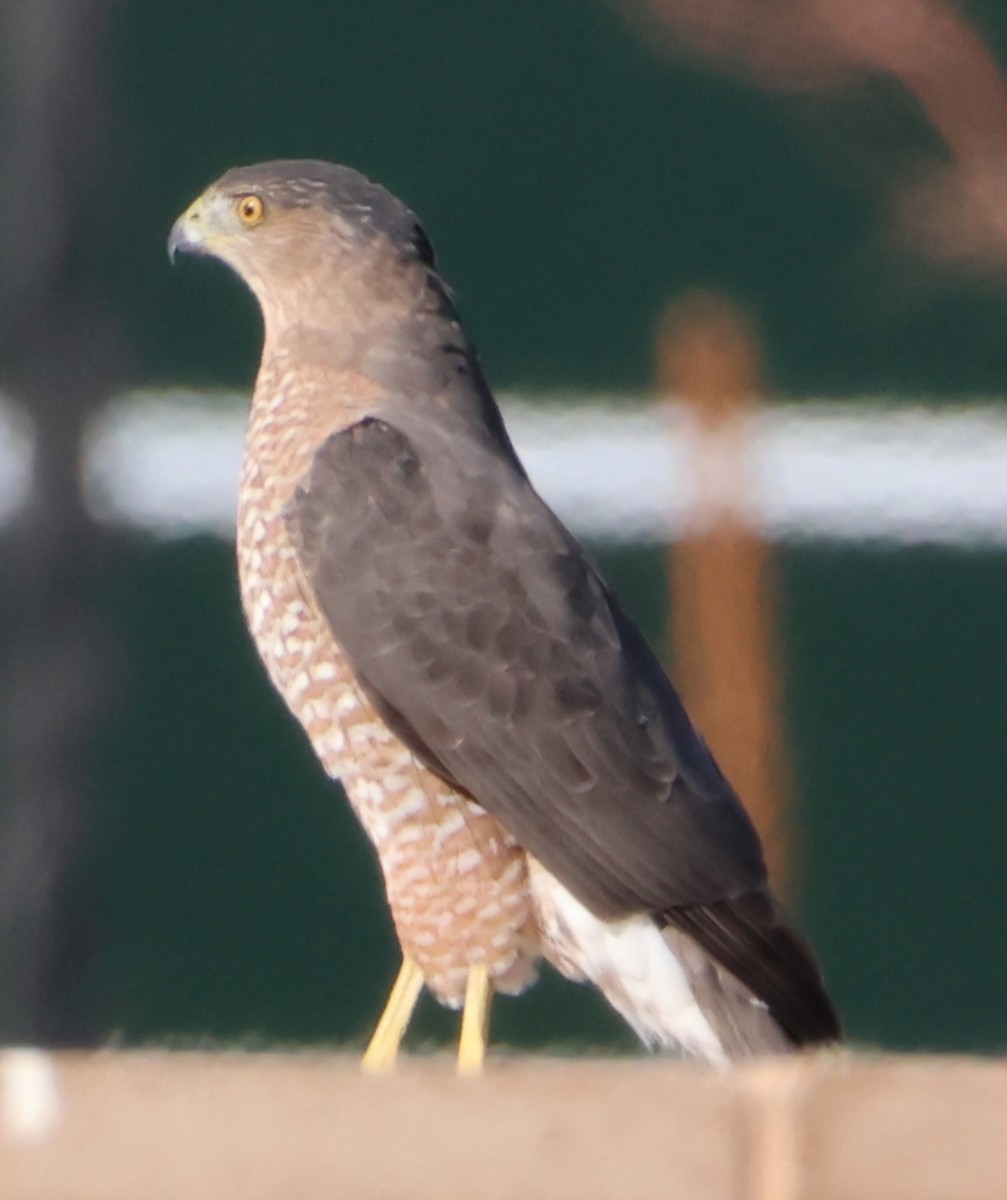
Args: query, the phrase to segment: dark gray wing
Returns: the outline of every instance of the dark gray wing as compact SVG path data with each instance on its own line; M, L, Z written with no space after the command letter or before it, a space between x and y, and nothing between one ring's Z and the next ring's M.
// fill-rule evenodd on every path
M603 919L644 911L677 923L679 909L701 914L685 927L702 945L714 940L718 959L768 1002L787 979L764 980L764 966L747 961L776 926L769 900L754 937L749 916L731 919L731 902L766 890L760 844L743 809L688 720L676 694L636 627L625 617L582 551L506 456L475 440L412 429L409 437L382 419L371 418L327 439L288 512L288 525L304 570L335 636L383 717L425 763L486 807L586 906ZM700 915L718 906L729 914L711 923Z

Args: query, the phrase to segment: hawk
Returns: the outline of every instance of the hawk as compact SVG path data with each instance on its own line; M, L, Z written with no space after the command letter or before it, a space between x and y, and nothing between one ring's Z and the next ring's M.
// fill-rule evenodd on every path
M237 517L237 552L244 613L264 665L330 776L338 778L376 850L404 961L364 1060L365 1070L390 1071L421 990L462 1013L458 1068L476 1074L484 1060L491 995L524 991L543 957L567 977L597 986L647 1046L723 1061L837 1039L840 1025L809 948L783 921L769 886L758 836L651 650L578 543L537 494L523 469L420 222L404 203L353 168L293 159L228 170L173 225L168 250L221 258L247 283L262 309L265 340L251 408Z

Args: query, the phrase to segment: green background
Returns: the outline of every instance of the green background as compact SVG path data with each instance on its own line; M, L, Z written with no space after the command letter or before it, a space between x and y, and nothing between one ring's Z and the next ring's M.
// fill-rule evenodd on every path
M849 99L828 95L815 101L759 91L652 51L603 0L549 0L508 4L493 0L378 0L368 4L247 1L237 5L177 0L163 5L123 4L116 64L120 168L116 238L107 265L112 299L127 322L139 377L205 383L249 380L255 362L257 331L252 309L235 303L230 280L215 285L163 270L163 239L173 217L208 183L230 165L278 157L320 157L353 164L403 196L423 218L493 378L499 386L647 386L654 320L667 298L691 285L718 285L756 305L764 321L777 388L798 395L895 389L919 395L1001 390L1007 371L1007 302L1003 287L929 278L906 262L871 257L887 200L869 173L882 161L914 162L933 147L915 105L889 84L860 80ZM1007 16L991 1L970 7L987 36L1007 43Z
M883 214L877 193L843 161L826 106L762 92L649 50L608 5L588 0L331 3L121 4L108 76L115 166L108 180L109 214L84 266L125 330L132 383L249 386L260 335L253 304L222 269L168 270L163 248L170 221L226 166L278 156L324 156L357 165L403 195L423 217L493 380L503 388L640 389L649 386L653 326L664 301L693 285L716 285L754 305L763 321L773 387L782 397L890 391L909 398L999 392L1007 375L1007 301L1001 288L930 277L870 250ZM360 1041L378 1013L397 961L373 859L360 831L265 681L240 622L230 546L204 538L164 544L133 535L122 539L101 601L122 645L119 700L99 750L100 799L74 886L87 951L71 987L91 1037ZM1002 765L1007 688L1007 565L1001 553L816 546L781 550L789 727L801 801L801 922L814 938L852 1038L893 1047L1002 1048L1007 1044L1007 914L1002 873L1007 827ZM551 981L523 1001L499 1003L496 1036L517 1044L633 1045L590 991ZM607 574L653 638L661 638L665 609L662 553L650 548L599 548ZM883 128L870 133L875 154L925 144L920 116L906 99L866 79L855 102L885 111ZM1007 40L1007 18L992 2L971 8L995 46ZM419 1035L448 1036L452 1023L428 1004Z
M362 1038L379 1011L398 962L371 850L335 786L323 777L302 735L267 684L240 621L229 546L203 538L174 545L132 544L108 584L108 612L123 633L133 675L106 751L106 803L80 894L97 939L79 1001L90 1028L134 1041L169 1036L323 1041ZM1003 861L1007 824L999 760L1007 698L1007 673L996 650L1007 638L1007 573L1002 556L922 549L892 553L810 548L781 552L789 724L801 802L802 921L820 953L852 1038L893 1048L1003 1049L1007 1006ZM514 1044L633 1045L591 991L556 980L519 1000L498 1001L495 1036ZM601 554L602 567L656 641L665 600L663 556L658 551L612 550ZM426 1005L417 1036L450 1037L452 1023Z

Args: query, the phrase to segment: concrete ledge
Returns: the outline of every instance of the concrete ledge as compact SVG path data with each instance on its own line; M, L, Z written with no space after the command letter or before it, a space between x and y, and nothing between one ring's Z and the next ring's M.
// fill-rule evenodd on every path
M479 1081L457 1081L448 1059L415 1059L391 1080L362 1078L353 1059L336 1054L156 1053L43 1054L37 1051L0 1051L0 1200L297 1200L317 1197L500 1200L528 1195L557 1200L658 1200L975 1200L1007 1197L1007 1064L959 1058L873 1059L831 1055L758 1063L724 1073L698 1065L644 1060L502 1059Z

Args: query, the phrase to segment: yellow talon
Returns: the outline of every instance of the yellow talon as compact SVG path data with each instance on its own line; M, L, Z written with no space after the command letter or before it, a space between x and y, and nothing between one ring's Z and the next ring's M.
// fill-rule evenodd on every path
M361 1069L368 1074L388 1074L394 1071L400 1046L409 1024L424 983L423 975L418 966L409 958L405 957L382 1015L361 1061Z
M468 976L461 1028L457 1068L459 1076L471 1077L481 1075L485 1057L492 990L486 965L478 964L471 968Z

